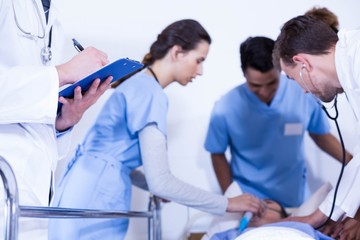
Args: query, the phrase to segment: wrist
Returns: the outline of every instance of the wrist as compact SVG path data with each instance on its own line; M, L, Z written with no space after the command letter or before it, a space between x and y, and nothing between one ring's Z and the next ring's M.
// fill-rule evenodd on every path
M64 69L63 64L59 65L55 66L55 67L57 71L59 81L59 85L60 87L64 85L69 84L69 82L66 76L66 71Z
M234 210L234 204L231 198L227 198L228 203L226 208L226 212L233 212Z
M67 131L69 129L74 125L69 121L66 121L68 120L64 118L60 115L59 115L56 117L55 126L56 131L61 132Z

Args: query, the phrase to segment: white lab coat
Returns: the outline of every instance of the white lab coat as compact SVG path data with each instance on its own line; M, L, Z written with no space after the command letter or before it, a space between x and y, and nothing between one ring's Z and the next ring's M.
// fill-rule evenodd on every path
M36 9L33 1L13 0L0 0L0 37L1 41L0 48L0 153L11 165L15 173L19 189L19 200L21 205L48 206L51 174L55 169L59 157L58 146L65 153L69 143L69 135L56 138L55 123L59 86L58 74L54 66L43 66L40 56L41 48L48 44L48 33L53 25L51 46L53 54L51 65L58 63L61 58L61 48L63 41L61 29L56 12L56 0L52 1L49 23L46 27L46 35L44 39L32 38L21 32L15 21L13 7L14 6L17 20L20 27L25 31L41 35L42 31L41 22L45 23L45 17L41 0L36 0L40 14ZM28 219L20 218L19 239L47 239L47 221L40 219ZM0 223L0 229L4 226ZM0 190L0 195L4 192Z
M11 165L15 173L19 188L20 195L19 200L22 205L48 206L51 173L55 168L59 157L55 127L55 123L59 86L58 76L55 67L43 65L40 58L40 52L45 40L47 45L50 26L53 25L51 46L53 54L52 66L62 57L58 54L63 43L61 30L56 14L56 1L52 1L49 23L46 27L46 35L44 39L32 38L21 32L15 21L13 7L14 6L18 23L23 30L42 34L41 21L46 24L41 0L36 0L40 14L37 12L33 1L13 0L0 0L0 37L1 41L0 48L0 153ZM67 137L61 137L64 142L69 142Z
M357 119L357 132L358 136L357 145L354 151L353 158L347 165L343 174L343 177L339 186L334 212L332 216L332 220L336 220L343 216L355 217L354 216L360 205L360 195L358 189L360 185L360 105L360 30L356 30L350 31L342 30L338 32L339 40L336 45L335 56L335 62L337 74L341 85L344 90L354 114ZM329 194L324 203L320 206L320 210L327 215L330 211L335 189L333 189Z

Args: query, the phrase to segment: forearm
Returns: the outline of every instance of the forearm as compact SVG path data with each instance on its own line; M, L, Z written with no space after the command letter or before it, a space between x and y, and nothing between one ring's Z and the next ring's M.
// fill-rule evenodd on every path
M139 133L140 146L145 175L150 191L159 197L166 199L204 211L216 214L223 214L227 208L228 202L226 197L202 190L180 180L171 174L168 163L166 148L166 143L165 136L157 129L155 125L144 127L144 129Z
M211 157L214 170L219 183L223 194L230 185L232 181L232 175L230 167L225 156L225 154L211 154Z
M330 133L321 135L309 133L310 136L314 141L320 149L321 149L337 160L341 163L342 163L343 159L343 150L340 142L331 134ZM349 153L345 148L345 163L347 164L353 157L351 153Z

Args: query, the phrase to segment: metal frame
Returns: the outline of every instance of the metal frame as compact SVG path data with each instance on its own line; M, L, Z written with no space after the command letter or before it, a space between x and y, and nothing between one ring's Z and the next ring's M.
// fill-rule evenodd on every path
M148 211L144 212L128 211L106 211L94 209L84 209L64 208L46 207L24 206L19 205L18 190L16 179L13 171L10 165L4 158L0 156L0 175L3 181L5 198L4 214L5 224L4 232L5 240L18 240L18 221L19 217L42 218L135 218L148 218L148 240L161 240L160 200L155 196L150 195L148 207Z

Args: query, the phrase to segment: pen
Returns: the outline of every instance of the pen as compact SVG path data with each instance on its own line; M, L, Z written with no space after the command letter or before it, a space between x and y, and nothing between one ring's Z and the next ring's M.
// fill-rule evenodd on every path
M248 211L243 215L243 216L240 222L238 230L241 232L247 227L253 215L253 213Z
M79 52L84 50L83 46L74 38L72 38L73 43L76 50Z

